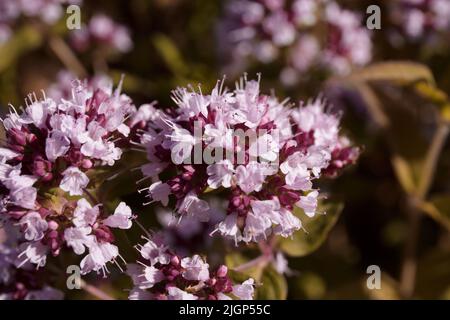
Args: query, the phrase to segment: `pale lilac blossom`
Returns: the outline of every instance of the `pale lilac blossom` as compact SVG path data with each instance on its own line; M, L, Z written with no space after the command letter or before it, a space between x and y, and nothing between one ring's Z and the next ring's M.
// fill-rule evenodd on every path
M244 76L233 91L226 90L220 80L209 95L197 92L190 88L178 88L173 95L178 108L168 113L157 113L162 122L148 122L145 134L141 134L141 143L147 155L149 162L140 168L145 177L142 182L149 178L156 182L139 191L148 193L149 203L157 201L167 207L171 198L175 199L174 220L182 221L186 218L194 218L201 222L207 222L216 209L206 195L212 191L228 190L227 216L219 220L211 234L217 233L236 242L256 242L274 235L288 237L302 227L300 218L293 214L295 206L303 209L307 218L315 215L319 192L314 187L314 181L324 175L334 176L343 168L356 160L359 151L339 132L340 116L327 110L327 104L320 99L312 100L297 107L278 101L274 95L268 96L260 93L260 79L249 81ZM214 159L196 161L198 148L204 155L214 148ZM229 129L232 135L227 136Z
M308 0L278 1L276 6L269 1L248 0L232 0L225 3L225 14L219 25L219 33L218 40L223 47L226 73L236 74L252 64L255 60L262 64L281 63L280 78L286 86L294 86L311 71L319 69L334 74L348 74L351 70L367 64L372 60L372 47L371 34L363 24L362 14L341 7L335 0Z
M191 257L181 257L170 250L162 243L158 239L152 240L148 238L146 244L137 246L137 248L140 252L142 257L137 263L128 265L127 272L133 281L134 286L129 295L129 299L170 300L221 300L231 298L231 294L238 298L242 297L248 300L253 299L253 280L244 282L244 287L234 286L228 275L228 270L226 266L222 265L213 271L205 260L197 254Z
M22 267L29 264L44 265L48 254L58 256L63 249L70 248L77 255L88 253L82 260L82 272L98 271L107 272L106 264L120 258L111 228L129 229L134 218L130 208L123 202L118 205L112 215L108 215L103 205L97 202L92 192L91 178L96 176L96 168L113 165L120 159L122 152L121 146L128 145L127 135L132 133L127 121L137 110L129 97L121 93L121 85L114 91L111 81L81 81L67 77L64 84L59 87L53 85L52 96L48 96L43 92L42 100L35 94L30 94L26 100L26 106L20 114L12 105L11 111L3 120L6 136L4 145L0 150L0 180L5 189L1 199L0 220L20 226L21 233L18 258L18 265Z

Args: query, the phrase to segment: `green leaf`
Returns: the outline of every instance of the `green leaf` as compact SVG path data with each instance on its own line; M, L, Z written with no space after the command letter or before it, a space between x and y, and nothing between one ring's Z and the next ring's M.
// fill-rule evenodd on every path
M42 42L42 36L37 29L30 26L25 26L14 33L14 36L6 43L0 47L0 73L12 64L18 59L20 55L39 46Z
M99 201L106 204L117 200L126 195L128 195L136 192L139 187L135 182L142 178L142 173L138 168L146 161L143 153L137 152L124 152L124 153L121 159L115 163L113 167L102 168L102 170L96 170L95 176L91 177L91 183L95 185L97 197Z
M391 162L398 181L405 192L410 194L414 192L417 187L417 183L414 178L413 171L410 164L401 156L397 154L393 154L391 157Z
M214 189L210 187L208 187L202 192L205 193L209 193L217 190L218 189Z
M232 280L233 283L242 283L250 278L247 273L242 272L234 271L236 270L231 270L229 269L227 273L228 277Z
M321 244L325 241L328 234L337 221L338 218L343 208L343 204L339 203L327 203L325 204L319 204L318 212L319 211L327 213L325 215L319 214L312 218L307 217L300 208L295 208L294 213L301 219L303 226L306 231L302 230L295 232L292 238L281 239L280 244L280 248L287 254L294 257L298 257L305 256L313 252L320 247Z
M293 281L293 290L295 290L297 295L299 295L303 298L310 299L322 299L325 295L327 293L326 282L320 275L309 271L302 270L297 279Z
M417 274L415 297L422 299L449 299L450 285L450 256L448 248L436 248L423 254L417 264L418 269Z
M238 252L234 252L229 254L225 257L225 263L230 270L234 269L239 266L243 265L249 261L250 259L246 257L242 254ZM244 281L248 279L250 277L256 280L257 281L259 281L262 275L263 269L265 265L256 265L258 266L251 267L241 272L237 272L241 276L245 277ZM236 272L237 271L232 271L236 273Z
M175 43L168 37L162 34L157 34L159 35L154 36L152 40L155 47L161 56L164 60L167 66L172 72L175 76L186 76L189 70L183 59L182 55L178 49Z
M399 292L399 284L391 277L385 272L381 272L380 289L369 289L367 285L367 279L364 277L361 283L361 285L365 293L370 299L375 300L399 300L401 296Z
M450 121L450 101L448 96L446 92L438 88L433 85L426 82L417 82L414 87L417 93L423 98L439 107L441 117L446 121Z
M287 296L287 283L285 277L277 272L273 267L269 266L264 270L261 280L260 286L257 287L256 294L256 298L260 300L285 300Z
M428 67L422 64L406 61L388 61L390 62L375 63L360 70L353 73L349 78L353 81L397 81L403 83L409 83L423 80L431 83L435 83L435 81L432 73Z
M427 132L433 123L437 127L437 122L432 123L426 120L425 114L429 115L437 111L440 115L440 119L450 120L450 104L445 92L437 88L431 71L427 66L412 62L384 62L374 64L355 72L346 78L347 82L345 85L352 87L357 90L365 102L368 111L375 122L382 130L391 150L391 162L398 180L405 192L409 194L420 193L421 179L425 163L425 157L430 143ZM427 119L438 119L439 117L431 118Z
M361 95L366 103L367 109L376 123L380 128L391 151L391 159L392 165L398 180L405 192L410 193L417 191L427 151L430 143L425 128L430 128L430 122L426 123L426 119L422 114L436 112L426 101L421 101L413 87L402 87L388 82L370 84L362 82L355 84L355 87Z
M442 225L450 231L450 194L441 194L437 195L430 196L430 201L420 204L421 209L433 219Z

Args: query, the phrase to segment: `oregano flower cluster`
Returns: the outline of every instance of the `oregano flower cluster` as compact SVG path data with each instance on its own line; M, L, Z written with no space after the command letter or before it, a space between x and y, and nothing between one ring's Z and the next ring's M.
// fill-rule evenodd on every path
M142 166L141 170L146 178L155 181L148 187L140 190L146 192L151 202L158 201L164 206L173 205L175 215L180 221L185 217L193 217L201 221L208 221L213 210L206 197L211 191L222 192L227 200L227 216L217 224L214 232L238 242L251 242L266 239L272 234L288 237L301 228L301 221L293 212L294 207L301 207L309 218L315 215L319 191L313 187L313 182L323 175L334 176L343 168L357 159L359 151L339 131L339 116L328 112L325 101L318 99L296 107L289 105L286 100L280 101L274 96L260 94L260 80L248 80L244 76L233 91L224 90L223 82L219 82L210 94L203 94L200 88L196 91L192 88L179 88L172 93L176 107L165 112L148 105L149 126L141 138L141 143L147 153L149 163ZM247 136L238 136L235 132L244 132Z
M73 4L79 5L82 4L82 0L6 0L2 0L0 3L0 45L4 43L10 39L13 33L13 29L21 17L24 17L37 19L48 25L53 25L65 14L66 6Z
M319 69L336 74L348 74L353 68L365 65L372 60L372 44L370 32L363 24L362 16L356 12L341 7L335 0L297 0L293 1L277 0L234 0L226 2L225 14L220 24L221 33L219 44L223 45L223 52L228 53L229 63L227 69L233 73L246 68L253 60L263 64L280 65L280 80L287 85L293 85L297 83L313 69Z
M29 94L24 108L10 107L10 112L2 121L5 131L5 140L0 152L1 222L9 232L0 252L1 267L8 276L0 287L7 298L23 299L44 297L63 298L57 290L38 282L39 271L47 266L48 256L57 256L63 253L81 257L80 266L82 275L94 271L107 278L111 262L115 270L124 271L133 279L134 287L130 293L130 299L192 299L197 300L252 299L257 282L251 278L241 283L233 281L226 266L213 262L218 267L210 267L206 258L178 247L173 237L203 239L204 244L212 236L220 235L224 240L231 239L235 244L264 241L275 236L288 237L302 228L301 218L294 213L295 207L301 208L309 218L315 216L320 193L313 182L323 176L334 176L357 159L359 152L340 131L338 114L331 112L325 101L317 99L295 106L286 99L281 101L274 95L266 95L260 92L261 79L249 80L244 76L231 91L225 88L224 81L219 81L208 95L190 86L172 91L175 108L159 109L154 102L136 108L131 98L121 92L122 80L115 90L106 77L96 77L88 81L71 80L71 74L60 73L61 84L50 86L49 93ZM131 250L119 246L113 229L129 230L139 215L124 202L104 203L97 196L97 191L102 188L100 176L122 160L123 153L145 152L147 160L140 168L145 177L136 184L152 182L148 187L137 190L149 198L148 204L158 202L167 208L165 213L158 215L164 230L146 238L146 244L136 246L141 257L136 264L129 264L118 251ZM290 269L280 251L272 263L276 269L283 273ZM119 175L112 171L109 179L115 179ZM172 228L174 222L186 230ZM16 276L26 280L10 281Z
M181 257L172 252L157 236L152 239L147 239L146 244L137 246L142 259L136 264L129 264L127 273L132 277L135 288L130 292L130 299L146 300L229 300L233 298L237 298L245 300L252 300L254 289L254 280L250 278L241 284L234 285L228 275L228 270L225 265L221 265L215 270L211 270L210 266L203 258L198 255L190 257Z
M436 44L441 42L440 34L448 35L450 28L450 2L443 0L400 0L389 3L390 15L395 26L400 30L401 36L410 41L415 42L425 39L428 44ZM394 40L399 37L397 36Z
M95 203L95 199L88 190L93 186L89 183L98 168L112 166L121 156L123 150L115 144L126 137L131 129L124 123L136 110L129 97L120 93L120 87L115 90L111 86L103 87L92 87L82 82L74 81L70 98L57 100L47 97L43 91L41 99L35 94L30 94L27 98L27 106L20 112L12 106L9 114L2 120L6 135L6 143L0 150L1 218L19 227L22 233L18 257L21 261L19 266L31 263L41 267L45 265L48 253L56 256L68 246L77 255L83 255L87 248L88 253L81 262L82 273L101 270L106 271L106 262L115 261L119 254L115 244L111 228L129 229L131 225L132 214L130 208L123 202L118 205L113 213L109 214L101 203Z

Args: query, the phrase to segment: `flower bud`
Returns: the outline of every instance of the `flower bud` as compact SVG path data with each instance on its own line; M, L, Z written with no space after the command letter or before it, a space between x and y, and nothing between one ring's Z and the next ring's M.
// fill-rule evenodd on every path
M218 269L217 272L217 276L220 277L225 277L227 275L228 269L225 265L221 265Z

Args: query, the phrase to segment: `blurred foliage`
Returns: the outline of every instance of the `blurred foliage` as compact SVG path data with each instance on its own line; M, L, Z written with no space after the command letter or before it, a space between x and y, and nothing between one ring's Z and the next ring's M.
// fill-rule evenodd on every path
M389 23L383 13L383 29L374 31L375 61L396 60L370 66L343 79L325 79L320 75L309 75L307 85L290 89L281 87L274 66L253 66L248 73L263 72L263 90L275 89L279 96L291 96L293 101L322 93L339 109L344 110L345 129L364 150L359 163L336 180L321 182L320 189L333 194L338 204L327 204L320 210L327 214L310 219L300 213L306 232L297 232L292 239L283 239L278 244L289 256L289 266L294 272L288 275L279 275L269 263L240 272L230 271L235 279L245 280L250 274L258 282L257 298L344 299L348 298L393 299L401 297L399 280L404 246L411 238L407 213L412 196L420 192L427 151L441 122L449 120L450 68L450 51L447 46L431 52L428 47L414 44L395 49L387 40ZM225 1L211 0L138 0L122 1L84 1L81 20L85 21L95 12L105 12L130 28L135 48L128 54L108 58L106 70L85 54L77 57L90 74L105 72L117 82L125 74L124 91L131 95L137 105L155 100L163 107L172 105L169 93L175 86L202 83L204 91L213 87L222 76L216 34L216 23ZM442 155L437 165L435 178L428 191L431 195L422 194L417 205L424 214L419 230L416 253L418 269L415 298L450 299L450 147L444 143ZM65 67L49 45L48 36L67 37L62 24L48 30L30 22L16 30L11 40L0 48L0 105L4 114L8 104L21 105L26 94L32 91L40 92L55 80L57 72ZM118 179L109 180L110 170L102 179L98 196L112 205L124 199L140 214L139 222L156 230L159 226L154 208L140 205L145 201L136 191L139 172L134 170L142 160L139 155L132 155L113 168ZM235 247L219 246L215 250L231 269L249 261L257 255L256 247L236 252ZM143 230L136 226L127 234L117 233L117 237L128 250L126 259L134 260L136 252L132 246L140 241ZM366 286L366 267L373 264L381 266L382 275L382 290L368 290ZM341 2L364 13L367 5L376 3L385 8L386 1L349 1ZM64 288L64 277L58 277L58 267L74 257L61 256L48 262L55 267L55 279ZM130 288L129 279L113 270L112 285L119 288ZM97 281L95 285L119 297L126 297L126 292L114 290L109 282ZM68 294L73 298L86 297L84 292L76 290ZM236 79L227 79L230 84Z
M336 223L343 208L343 204L323 203L317 207L319 214L312 218L305 218L304 211L297 207L293 210L297 217L303 221L303 226L304 232L295 232L291 238L281 239L280 244L280 249L288 255L294 257L300 257L308 255L315 251L326 239L328 234Z

